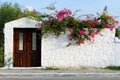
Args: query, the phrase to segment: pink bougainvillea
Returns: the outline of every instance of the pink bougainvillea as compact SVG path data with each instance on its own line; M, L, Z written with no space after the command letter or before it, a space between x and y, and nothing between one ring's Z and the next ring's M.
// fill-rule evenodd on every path
M112 27L109 28L112 32L114 28Z
M96 28L97 23L95 22L89 22L90 26L94 28L95 26Z
M68 28L68 31L71 32L73 31L73 28Z
M79 30L79 34L81 35L85 33L85 30Z
M36 24L37 27L37 25L42 26L40 25L44 26L42 28L42 32L45 33L53 33L58 36L61 34L66 33L64 32L69 31L69 35L67 36L68 40L76 40L76 44L80 45L84 43L87 40L92 42L93 44L94 42L95 36L97 36L102 29L106 28L110 29L111 32L113 29L118 27L118 21L117 21L112 17L114 16L108 15L110 14L104 12L100 15L93 17L92 15L92 17L88 15L85 15L85 19L80 17L79 15L77 19L73 14L72 16L72 11L68 9L64 8L63 10L57 11L56 15L54 16L50 15L47 19L49 20L44 20L42 24L40 23Z
M84 44L84 41L86 40L82 40L78 42L78 45Z
M90 38L94 38L95 36L95 34L93 32L90 36L92 37Z
M58 12L56 16L58 20L63 20L61 19L66 18L70 16L71 16L72 13L71 10L64 8L64 9Z
M38 22L34 25L37 26L41 26L42 24L41 20L40 22Z
M87 15L88 20L89 18L91 17Z
M97 31L93 34L97 35L99 32Z
M68 36L69 41L70 40L72 40L72 35L70 33Z

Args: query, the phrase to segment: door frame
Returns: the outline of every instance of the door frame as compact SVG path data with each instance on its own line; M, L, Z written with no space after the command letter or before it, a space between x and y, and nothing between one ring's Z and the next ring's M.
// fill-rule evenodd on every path
M38 32L34 30L38 28L13 28L13 66L14 68L24 68L24 67L14 67L14 57L15 57L15 51L14 50L15 48L14 48L14 44L16 43L14 42L14 33L15 33L15 29L17 30L22 30L25 31L26 30L31 32L30 36L31 35L30 38L32 42L32 32ZM35 67L27 67L26 65L25 68L41 68L41 63L42 63L42 57L41 57L41 49L40 49L40 54L38 53L40 57L39 60L40 59L40 65ZM40 43L38 43L41 46L41 38L40 38ZM40 34L41 34L41 31L40 31ZM32 43L31 44L32 45ZM26 64L27 65L27 63ZM38 35L38 34L37 34ZM41 36L40 36L41 37ZM23 41L24 41L24 40ZM24 44L24 43L23 43ZM25 44L26 44L26 43ZM24 46L23 47L24 47ZM32 46L31 46L32 47ZM36 47L37 47L37 46ZM41 47L40 47L41 48ZM32 50L31 50L32 51ZM34 51L33 52L34 52ZM39 51L38 51L39 52Z

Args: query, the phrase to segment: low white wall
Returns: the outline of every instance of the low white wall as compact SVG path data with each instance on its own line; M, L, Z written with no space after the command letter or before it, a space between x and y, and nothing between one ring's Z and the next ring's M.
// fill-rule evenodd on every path
M67 38L67 34L64 35L64 34L57 38L56 37L52 35L45 37L42 38L42 65L45 66L63 67L77 67L82 66L99 67L103 67L111 65L115 65L115 46L114 42L115 34L115 30L111 31L108 29L104 29L99 35L95 36L95 39L94 43L92 43L88 41L83 44L79 46L75 45L71 45L68 47L65 46L69 43L69 40Z
M42 67L50 66L61 67L74 67L84 66L99 67L103 67L111 65L115 65L120 66L120 59L119 61L120 55L120 43L118 43L114 42L115 34L115 30L111 31L108 29L104 29L100 34L95 37L95 39L94 43L92 43L88 41L83 44L80 46L75 45L71 45L68 47L65 46L69 43L69 40L67 38L67 34L64 34L57 38L55 36L51 35L50 35L45 38L45 35L42 39L42 50L41 54L42 62ZM37 21L31 20L27 18L22 18L20 19L6 23L5 26L4 30L5 36L5 45L4 43L5 51L5 61L7 65L4 67L13 67L13 63L12 65L13 59L13 29L16 28L37 28L35 25ZM10 59L11 59L9 62L7 61Z
M119 40L116 36L115 41L115 62L116 66L120 66L120 38Z

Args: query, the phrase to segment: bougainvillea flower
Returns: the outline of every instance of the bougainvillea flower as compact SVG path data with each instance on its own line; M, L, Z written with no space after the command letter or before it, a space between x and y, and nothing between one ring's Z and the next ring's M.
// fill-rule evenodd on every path
M113 19L113 16L109 16L110 19Z
M85 33L85 30L81 30L80 29L79 34L81 34L81 35Z
M79 36L81 35L77 32L74 33L78 36Z
M58 12L56 16L58 20L63 20L61 19L66 18L70 16L71 16L72 13L71 10L64 8L64 9Z
M82 40L78 42L79 47L81 44L84 44L84 40Z
M36 26L41 26L42 24L42 22L39 22L34 25Z
M98 21L98 20L95 16L94 20L97 25Z
M81 43L81 42L79 40L78 45L79 47Z
M113 31L113 27L108 28L112 31Z
M71 32L73 31L73 28L68 28L68 31Z
M92 38L88 37L88 40L91 41L91 39Z
M94 32L93 34L90 35L93 39L95 36Z
M110 28L112 26L106 22L103 22L103 24L106 28Z
M96 27L97 23L95 22L89 22L90 26L92 27Z
M43 33L47 32L45 33L53 33L57 36L58 36L62 33L64 32L64 33L68 32L70 34L66 37L70 40L76 40L76 43L79 45L83 44L85 41L86 40L90 41L94 43L95 36L103 29L106 28L110 29L112 32L113 28L117 28L118 26L118 21L115 20L113 16L110 15L106 12L105 12L101 15L94 17L88 16L90 15L85 16L85 20L84 17L82 19L81 16L78 16L77 19L74 15L73 17L72 14L71 10L67 9L63 8L65 9L59 11L55 14L54 15L54 16L50 14L51 15L47 17L42 20L43 21L42 25L39 23L36 24L36 26L40 26L40 25L44 27L42 27Z
M87 18L90 18L90 16L87 16Z
M70 33L68 36L69 41L70 40L72 40L72 35Z
M114 23L113 24L115 28L119 28L118 27L119 22L118 21L114 21Z
M98 31L97 31L93 34L97 35L98 33Z

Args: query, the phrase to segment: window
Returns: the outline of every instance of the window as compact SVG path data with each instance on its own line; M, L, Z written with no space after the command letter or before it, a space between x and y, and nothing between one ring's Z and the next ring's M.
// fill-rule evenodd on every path
M32 50L36 50L36 33L34 31L32 34Z
M19 50L23 50L23 32L20 32L19 35Z

